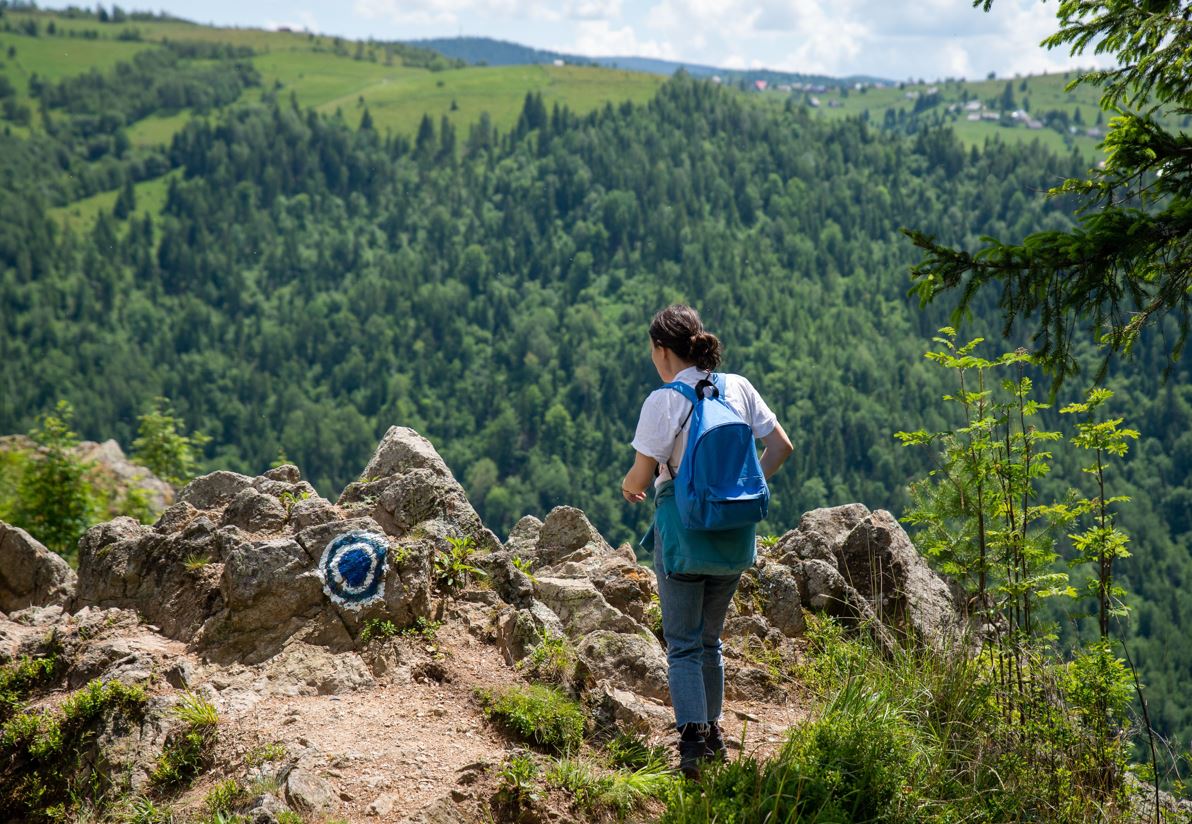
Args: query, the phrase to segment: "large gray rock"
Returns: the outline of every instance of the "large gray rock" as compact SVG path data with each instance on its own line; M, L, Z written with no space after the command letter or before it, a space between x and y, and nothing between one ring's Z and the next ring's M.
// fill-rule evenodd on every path
M299 765L289 772L284 788L285 800L289 807L306 815L324 815L338 808L339 802L335 789L329 782L313 770Z
M171 534L180 531L188 526L201 511L188 502L178 502L163 511L154 525L154 529L160 534Z
M649 622L646 613L657 590L654 571L638 563L631 548L625 544L614 550L601 539L600 543L589 541L549 565L535 571L538 577L583 579L590 582L613 608L644 624Z
M440 521L453 525L457 537L471 538L478 549L490 551L500 549L500 541L485 526L467 498L466 494L429 441L408 428L391 426L358 481L349 484L339 498L338 505L373 517L388 534L399 537L417 533L419 526L428 521Z
M280 530L286 522L287 511L278 498L260 491L252 486L239 491L228 505L224 512L221 524L236 526L248 532L271 532Z
M76 604L135 609L170 638L186 641L191 647L219 663L265 661L296 641L340 652L354 650L366 621L380 618L404 626L431 616L435 582L434 559L451 548L451 541L470 537L479 549L500 549L429 442L410 431L392 428L369 463L363 481L350 485L337 506L317 496L292 465L277 467L256 478L220 471L193 480L152 528L119 518L89 530L80 543L80 581ZM344 533L360 529L388 541L383 596L355 611L328 598L317 568L329 543Z
M535 560L542 566L551 566L567 556L590 556L610 553L612 549L581 510L568 506L554 507L543 522L535 549Z
M616 687L606 681L600 681L589 692L596 719L602 727L648 736L655 731L670 728L674 721L673 713L659 700L645 698L636 693Z
M590 686L605 680L612 686L664 702L669 702L666 658L657 640L649 632L633 633L597 629L584 636L576 645L580 668L579 674L582 681Z
M759 574L759 583L764 605L763 613L769 624L789 637L798 637L804 633L806 626L799 584L789 567L772 563L764 565Z
M79 547L79 582L76 606L116 607L137 610L170 638L189 639L194 636L208 616L220 607L219 577L226 551L240 539L234 526L218 531L210 518L201 513L179 532L164 535L125 516L93 527L84 534Z
M532 515L525 515L514 526L505 542L505 548L513 554L524 559L528 559L535 555L537 545L543 525L542 521Z
M534 596L534 586L530 576L514 563L515 555L507 550L490 553L479 560L479 566L484 570L493 589L505 602L520 608L528 607Z
M0 521L0 612L11 613L31 606L68 605L74 597L77 585L76 574L62 557L47 549L23 529Z
M790 565L799 560L819 559L835 566L837 552L853 529L871 513L863 504L854 503L836 507L815 509L804 514L796 528L784 534L770 555L785 564Z
M241 490L252 486L252 478L235 472L221 470L194 479L179 492L176 501L189 503L197 509L209 510L228 505Z
M938 646L950 640L960 625L952 594L947 583L926 564L897 520L888 512L878 509L857 524L837 551L837 558L841 574L871 604L882 621L902 637Z
M563 625L555 613L539 601L533 600L528 607L522 609L506 608L498 619L496 637L498 646L508 664L513 665L525 658L545 638L557 637L562 639L566 634Z
M610 605L590 581L582 578L539 578L536 587L539 599L559 617L568 637L575 640L596 630L605 630L617 633L649 633L645 626Z
M405 473L414 469L426 469L443 478L454 478L446 464L430 442L414 430L406 427L390 426L361 475L360 480L366 482Z
M331 502L324 498L316 495L295 502L289 512L289 523L292 529L297 533L310 527L335 521L340 519Z
M141 493L151 511L159 513L173 503L175 496L173 487L153 474L148 468L135 463L128 459L119 445L115 440L110 439L101 443L86 441L79 443L74 449L75 455L83 461L97 465L100 469L113 477L118 487L127 491L135 489Z
M200 646L212 648L216 658L223 660L240 660L250 663L263 660L281 649L287 639L303 630L326 601L321 582L310 567L309 557L293 538L279 538L269 541L238 540L227 553L223 563L219 586L224 607L205 623L199 642Z

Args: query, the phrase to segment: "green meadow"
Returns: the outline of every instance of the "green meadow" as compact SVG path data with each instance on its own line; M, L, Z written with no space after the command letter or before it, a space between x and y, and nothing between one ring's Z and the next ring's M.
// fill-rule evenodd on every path
M92 18L71 18L45 12L7 12L0 35L0 70L16 90L17 100L36 112L36 102L27 95L31 76L55 80L94 70L105 71L162 41L205 41L252 47L252 62L260 74L263 88L246 92L234 106L255 102L264 90L327 114L339 112L350 126L358 125L366 107L378 131L413 136L423 115L452 122L462 139L484 112L502 132L515 126L526 93L540 93L548 109L556 103L583 114L609 103L648 101L664 80L661 76L596 67L548 65L431 69L403 64L401 57L377 42L357 43L309 33L214 27L181 21L133 21L101 24ZM866 115L878 126L891 117L952 126L965 145L980 145L989 139L1028 143L1037 141L1057 152L1079 151L1093 163L1099 155L1099 139L1084 132L1098 124L1097 90L1086 88L1066 91L1066 74L1007 79L901 84L895 87L811 93L770 90L759 95L764 101L783 106L791 96L804 106L816 97L816 117L834 119ZM999 110L1009 81L1015 106L1039 118L1049 111L1065 111L1079 126L1076 133L982 120L970 121L964 103L978 99L990 110ZM127 127L127 134L133 147L165 146L193 115L192 111L159 111ZM110 190L55 211L67 224L82 224L113 204L117 193ZM138 210L159 204L164 197L164 182L138 183ZM916 100L934 89L940 102L916 114ZM29 128L6 123L6 127L23 136L41 127L36 115ZM38 36L27 33L32 20Z
M473 67L433 73L420 70L398 70L370 85L322 102L311 101L319 110L330 113L340 109L350 123L357 123L360 117L348 114L367 106L377 129L410 135L415 133L423 114L429 114L437 121L443 115L462 133L486 111L497 129L507 131L515 125L527 93L540 93L547 108L557 103L583 115L608 103L627 101L643 103L655 93L663 81L663 77L595 67L563 66L509 66L505 67ZM294 84L300 101L304 103L303 79Z
M907 83L892 87L842 91L834 90L811 94L797 93L800 99L816 97L818 116L830 119L858 116L867 112L871 122L882 124L890 110L896 116L913 117L918 99L934 91L940 97L937 104L918 113L918 118L934 122L933 117L952 127L965 145L981 145L988 139L1027 143L1037 140L1055 152L1068 152L1075 149L1091 160L1098 158L1100 138L1087 136L1086 130L1098 126L1099 90L1081 85L1067 92L1066 87L1072 76L1066 73L977 81L948 80L932 83ZM1007 82L1010 86L1015 109L1023 109L1038 120L1051 111L1064 111L1077 126L1077 133L1062 133L1052 128L1031 129L1022 124L1006 125L990 120L969 120L964 104L972 100L980 101L987 111L1000 111ZM1103 117L1100 127L1104 129L1108 122Z
M76 231L84 231L92 225L101 212L112 212L120 190L111 190L78 200L66 206L48 210L48 215L60 222L63 227L68 227ZM149 214L156 216L160 214L165 204L170 177L180 177L180 171L174 170L159 178L138 183L134 185L136 208L130 217L135 218Z

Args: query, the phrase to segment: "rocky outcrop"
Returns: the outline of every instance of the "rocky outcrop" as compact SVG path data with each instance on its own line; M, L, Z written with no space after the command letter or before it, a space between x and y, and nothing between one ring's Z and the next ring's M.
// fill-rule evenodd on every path
M836 552L853 529L871 513L863 504L855 503L836 507L815 509L804 514L795 529L782 536L772 553L782 564L791 565L800 560L821 560L836 566Z
M151 512L159 513L173 503L176 493L171 485L158 477L146 467L129 460L116 440L109 440L101 442L83 441L71 448L72 455L89 468L89 480L98 483L111 491L118 498L126 498L131 494L136 494ZM20 452L36 460L42 449L33 439L25 435L0 436L0 452Z
M255 478L223 470L192 480L151 528L122 517L90 529L80 543L80 581L75 605L136 609L170 638L183 640L215 661L252 663L266 660L296 640L338 651L354 649L364 622L377 617L402 626L432 615L433 559L456 539L471 539L475 546L499 550L500 543L484 525L432 445L412 431L395 427L388 431L359 481L349 486L337 505L317 496L292 465L277 467ZM332 583L349 589L362 582L343 578L343 569L323 555L338 537L370 534L377 570L360 570L371 583L369 592L354 601L330 597Z
M580 677L590 685L603 681L615 687L621 687L642 696L668 702L670 698L667 682L667 665L665 656L655 637L647 632L635 634L602 629L592 631L581 638L577 645L579 660L581 667Z
M478 548L488 550L500 549L500 542L484 525L459 484L429 441L410 428L393 426L387 432L358 480L345 489L338 502L341 507L350 507L374 518L391 535L405 535L423 522L437 520L455 525L462 534L473 538Z
M93 463L101 471L111 476L117 489L122 490L126 496L130 490L138 490L152 512L160 512L173 503L175 495L173 487L144 467L129 460L116 440L110 439L101 443L86 441L79 443L74 449L75 455L85 462Z
M434 616L434 559L463 539L471 539L492 589L467 604L473 630L496 642L510 665L522 663L541 643L562 641L571 651L566 677L574 689L600 692L610 717L645 719L668 698L664 649L657 632L657 588L652 569L639 564L628 544L614 549L578 508L558 506L543 519L522 518L503 545L483 524L433 445L411 429L391 427L360 476L334 503L320 497L292 465L274 468L257 477L218 471L191 481L151 528L122 517L91 529L80 543L80 573L74 607L135 609L167 638L180 640L215 663L269 663L280 678L316 692L367 686L380 671L352 653L366 621L383 618L403 627ZM873 634L885 649L896 643L887 625L908 640L935 642L955 626L947 586L922 561L892 516L854 504L811 511L772 548L761 553L757 568L746 575L726 626L726 655L738 695L773 687L774 660L795 657L791 641L806 632L805 611L821 611ZM361 537L379 554L358 557L360 582L329 560L332 549ZM136 675L154 667L128 650L110 648L88 671L119 669ZM335 587L363 586L365 578L374 589L358 603L328 596ZM185 684L187 673L174 673L173 679Z
M897 637L905 643L924 643L936 646L946 643L960 626L949 584L929 567L893 516L884 510L872 512L859 503L814 510L805 514L796 528L783 535L773 549L763 554L759 564L766 618L788 635L800 635L799 607L825 613L855 627L866 627L884 648L890 648ZM797 604L792 592L792 583L798 592Z
M11 613L30 606L67 605L74 596L77 584L76 574L62 557L49 550L23 529L0 521L0 612Z
M949 585L928 566L898 522L889 512L880 509L870 514L856 525L835 551L842 575L873 607L884 625L906 638L938 645L952 638L960 624Z

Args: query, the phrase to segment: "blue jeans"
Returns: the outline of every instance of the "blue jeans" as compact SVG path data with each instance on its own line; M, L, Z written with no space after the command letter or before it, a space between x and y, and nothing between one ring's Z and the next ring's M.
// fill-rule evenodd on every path
M667 645L668 681L677 728L689 723L705 724L719 720L723 703L724 681L721 635L727 610L737 587L740 575L701 575L673 573L668 577L662 567L661 551L655 551L655 567L662 613L663 633Z

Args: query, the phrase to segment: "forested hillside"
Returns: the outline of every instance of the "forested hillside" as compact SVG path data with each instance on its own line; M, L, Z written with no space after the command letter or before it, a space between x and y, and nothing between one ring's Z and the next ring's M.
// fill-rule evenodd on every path
M1037 192L1088 165L1081 156L1054 154L1038 144L965 146L947 129L898 138L854 118L825 123L794 99L781 106L680 75L644 104L605 105L583 114L529 93L505 130L483 116L463 129L446 117L422 117L404 129L382 130L364 107L350 117L322 114L263 82L260 56L239 46L177 39L113 68L42 82L19 91L39 112L31 126L6 126L0 150L0 433L22 432L63 397L73 403L82 435L131 443L136 418L158 394L170 398L188 425L211 436L207 464L259 473L283 451L328 496L357 474L380 434L393 423L412 426L432 438L485 518L500 533L526 512L541 516L559 502L581 506L613 540L631 540L648 523L648 509L624 504L619 489L638 408L656 382L645 331L652 312L669 301L690 300L726 345L726 368L747 374L778 413L797 450L776 480L768 532L789 529L806 508L854 501L902 512L908 484L927 464L891 437L900 428L946 429L945 376L922 357L947 307L920 308L908 296L907 266L918 257L898 228L911 225L957 244L1069 224L1063 201L1043 202ZM1135 497L1122 516L1136 556L1120 566L1135 607L1133 649L1150 686L1155 725L1188 741L1192 711L1181 687L1192 675L1191 615L1192 397L1187 356L1162 383L1166 330L1156 330L1129 365L1113 371L1114 408L1143 433L1115 490ZM127 140L127 126L182 106L210 114L179 122L168 144L139 146ZM66 221L50 210L103 190L120 192L86 220ZM1081 482L1077 457L1057 448L1056 489ZM991 306L963 330L996 338L1000 323Z

